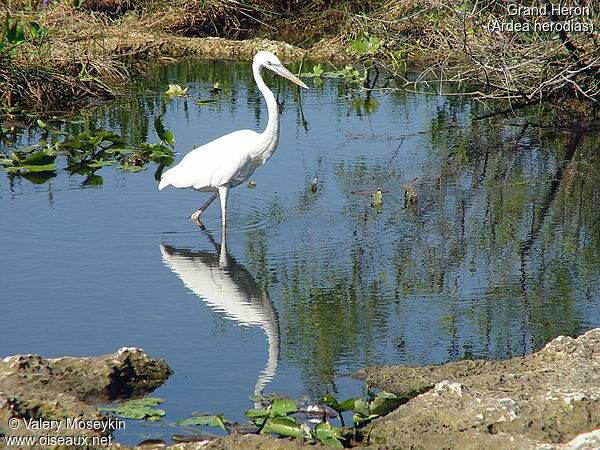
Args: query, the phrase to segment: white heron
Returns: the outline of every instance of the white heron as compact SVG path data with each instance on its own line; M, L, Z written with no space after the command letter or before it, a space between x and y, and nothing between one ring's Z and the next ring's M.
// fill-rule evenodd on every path
M265 130L261 133L250 130L239 130L221 137L191 151L175 166L164 173L159 184L159 191L168 186L179 188L192 188L199 191L213 193L207 202L190 217L198 225L200 216L216 198L220 196L223 229L226 227L226 206L229 190L239 185L248 179L256 169L270 158L277 148L279 136L279 114L277 101L274 95L264 82L260 70L266 68L304 88L308 88L304 83L285 68L276 55L267 51L259 51L254 57L252 65L254 79L267 104L268 120Z

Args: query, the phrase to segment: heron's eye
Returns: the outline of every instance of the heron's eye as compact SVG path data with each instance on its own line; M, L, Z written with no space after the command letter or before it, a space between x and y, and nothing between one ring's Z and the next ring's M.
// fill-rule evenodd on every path
M267 61L267 65L270 65L268 66L272 65L271 61Z

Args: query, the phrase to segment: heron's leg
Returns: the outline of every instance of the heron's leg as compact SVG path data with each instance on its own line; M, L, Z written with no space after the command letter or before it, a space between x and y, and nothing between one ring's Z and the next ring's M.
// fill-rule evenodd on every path
M219 192L222 214L222 225L223 231L226 227L226 205L229 191L229 187L227 186L222 186L220 187L219 188Z
M203 213L218 196L218 195L215 191L208 200L201 206L202 207L190 216L190 217L197 225L201 225L201 223L199 219L200 217Z

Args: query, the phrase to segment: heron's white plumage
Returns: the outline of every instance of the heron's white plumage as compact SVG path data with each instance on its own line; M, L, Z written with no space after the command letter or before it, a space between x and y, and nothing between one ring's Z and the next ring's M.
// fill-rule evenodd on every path
M216 139L191 151L183 157L180 163L163 174L159 186L160 190L168 186L179 188L191 188L202 191L216 191L220 186L229 183L234 187L245 181L262 162L251 157L261 145L261 134L251 130L240 130Z
M269 119L265 129L262 133L246 130L236 131L212 141L191 151L174 167L164 173L159 184L160 190L168 186L179 188L191 188L201 191L218 192L221 200L223 228L226 224L226 203L229 189L240 184L249 178L257 167L265 163L275 151L279 136L279 116L277 102L273 94L263 81L260 71L263 67L307 89L305 84L285 68L274 54L266 51L260 51L255 55L252 66L255 81L267 104ZM192 219L197 220L203 209L193 214ZM214 200L212 196L203 208L207 207Z

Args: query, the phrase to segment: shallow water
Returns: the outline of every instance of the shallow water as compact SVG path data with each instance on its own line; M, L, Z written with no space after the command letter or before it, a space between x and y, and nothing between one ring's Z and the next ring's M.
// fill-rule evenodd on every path
M278 95L283 104L280 146L271 160L252 175L258 187L239 186L230 193L227 253L221 252L220 213L217 202L202 216L207 231L201 231L187 218L209 195L173 189L158 192L152 168L132 175L107 166L96 173L104 178L101 185L84 185L85 176L62 172L42 185L5 174L0 176L0 277L3 325L0 329L0 355L35 353L47 356L105 354L124 346L142 347L152 356L165 358L176 373L152 395L165 398L166 422L188 417L193 411L224 412L229 419L242 420L253 392L280 393L311 399L328 392L344 397L360 394L361 384L346 376L356 369L369 364L431 364L466 358L503 358L533 352L558 334L575 335L600 323L600 165L597 136L526 126L534 117L475 120L487 111L479 104L459 98L376 90L370 99L338 80L325 80L323 85L302 93L301 109L296 89L281 81ZM267 113L246 64L185 62L153 70L127 97L84 114L65 129L106 128L122 133L132 143L155 139L152 120L159 113L177 138L178 159L190 149L237 128L263 129ZM168 438L182 430L127 421L127 429L116 434L118 441L133 444L146 437ZM170 83L188 84L191 97L169 100L162 94ZM211 97L207 90L218 80L224 88L218 102L197 106L193 99ZM416 177L417 206L405 208L403 185ZM351 192L382 188L384 203L380 214L371 205L371 197ZM19 138L17 145L27 145L38 140L34 131ZM319 190L313 195L308 186L316 176Z

